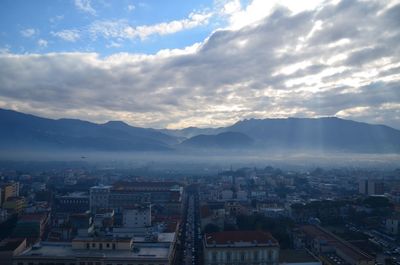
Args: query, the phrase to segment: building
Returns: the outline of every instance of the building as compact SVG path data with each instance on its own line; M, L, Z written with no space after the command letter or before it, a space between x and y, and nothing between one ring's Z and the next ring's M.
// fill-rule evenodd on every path
M215 265L230 264L245 265L249 264L256 265L267 264L274 265L279 263L279 245L277 241L269 232L261 231L224 231L226 232L221 232L205 234L203 241L204 251L204 265Z
M149 203L161 205L163 206L164 211L174 214L176 213L180 213L181 209L181 203L183 188L180 184L173 182L117 182L110 186L95 186L90 189L90 208L93 213L98 209L105 208L111 208L116 209L117 212L121 212L125 208L135 204Z
M101 237L97 238L87 237L79 237L70 242L55 243L47 242L43 242L32 247L14 257L13 264L18 265L40 264L75 265L119 265L117 264L167 265L171 264L174 254L174 243L166 242L134 242L132 238L115 238Z
M14 196L10 197L7 197L6 201L3 204L3 208L10 212L15 213L19 213L23 212L26 207L26 201L24 197Z
M396 217L387 218L385 222L386 231L390 234L393 235L398 235L400 230L400 217L398 216L394 216Z
M222 190L221 192L221 196L220 196L222 201L231 200L233 199L233 194L234 194L232 190Z
M301 246L307 248L316 255L319 256L323 263L331 264L331 260L339 259L346 263L353 265L375 265L375 259L370 255L362 251L353 245L321 227L314 225L305 225L300 227L300 234L295 234L295 242L302 242ZM299 246L298 243L295 245Z
M26 214L21 217L16 226L13 232L13 238L27 238L29 243L34 242L39 239L43 236L47 228L49 220L49 215L46 213L38 213L34 214Z
M89 202L89 196L87 193L83 192L75 192L62 196L56 196L55 199L54 207L56 212L67 213L82 213L88 211L90 207Z
M112 228L114 225L114 221L115 213L113 209L109 209L104 208L97 210L95 215L93 219L94 226L97 228Z
M284 249L286 250L281 250L279 254L279 264L282 265L322 265L322 262L314 255L310 252L304 249L295 249L297 250L291 249Z
M2 265L12 265L13 257L19 254L26 249L26 239L7 239L0 242L0 260Z
M383 195L384 193L384 182L380 180L375 180L365 179L359 181L359 192L360 194L369 195Z
M147 203L148 204L141 204L133 205L129 207L126 207L123 212L123 226L126 227L147 227L151 226L151 204Z
M97 209L108 208L109 208L109 199L111 186L95 186L90 188L90 210L95 213Z
M1 196L0 201L0 205L1 205L5 202L6 202L9 197L18 197L19 195L19 182L7 182L9 183L4 183L0 185L1 192L0 193Z

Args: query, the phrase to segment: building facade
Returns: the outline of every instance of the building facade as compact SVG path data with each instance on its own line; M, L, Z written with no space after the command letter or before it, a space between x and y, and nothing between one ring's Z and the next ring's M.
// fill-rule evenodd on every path
M147 227L151 226L151 204L147 203L149 204L145 204L133 205L130 207L125 208L123 212L123 226L126 227Z
M130 238L106 238L102 237L96 238L79 237L70 242L55 243L51 242L43 242L32 247L26 250L13 258L13 265L27 265L34 264L51 265L51 264L64 265L136 265L140 264L145 265L170 265L173 258L174 252L174 248L171 243L157 243L150 242L140 243L136 243Z
M221 232L205 234L204 239L204 265L224 265L229 264L242 265L246 265L250 264L255 265L275 265L279 264L279 245L269 232L261 231L224 231L226 232Z

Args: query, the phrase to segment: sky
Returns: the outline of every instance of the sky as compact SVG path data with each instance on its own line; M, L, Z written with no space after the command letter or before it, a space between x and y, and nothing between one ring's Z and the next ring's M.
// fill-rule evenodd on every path
M196 1L76 0L1 0L0 5L0 107L51 118L76 118L101 123L111 120L122 120L131 125L156 128L215 127L233 124L239 120L252 118L319 117L332 116L371 123L385 124L400 130L400 0L280 0L200 0Z

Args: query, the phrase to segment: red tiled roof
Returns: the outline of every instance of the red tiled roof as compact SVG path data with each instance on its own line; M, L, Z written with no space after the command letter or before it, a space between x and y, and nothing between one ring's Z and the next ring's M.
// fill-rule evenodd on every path
M267 231L225 231L223 232L209 233L205 235L207 245L208 244L221 244L221 245L237 243L242 242L251 243L279 245L278 241Z
M21 217L20 221L40 221L44 220L47 216L47 214L43 213L36 213L34 214L26 214Z

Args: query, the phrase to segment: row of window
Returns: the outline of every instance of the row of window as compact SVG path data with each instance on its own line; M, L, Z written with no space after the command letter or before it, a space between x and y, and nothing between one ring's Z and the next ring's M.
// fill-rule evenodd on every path
M99 243L99 247L98 247L100 250L103 249L103 243ZM92 244L92 248L97 248L97 244L96 243L92 243L91 246ZM107 248L110 248L110 243L105 243L105 247ZM90 249L90 244L91 243L86 243L86 248L89 249ZM115 243L112 243L112 248L114 251L116 247Z
M167 265L165 264L157 264L149 263L151 264L136 263L134 264L130 263L126 264L114 263L107 263L86 261L86 262L80 261L82 262L73 263L75 262L17 262L16 265Z
M227 251L228 252L219 252L215 251L211 253L211 259L214 263L218 260L224 260L228 261L237 260L243 261L248 260L252 260L257 261L262 258L259 251L255 250L256 251L248 252L243 251L239 253ZM272 260L273 256L273 251L268 249L267 254L267 260Z

